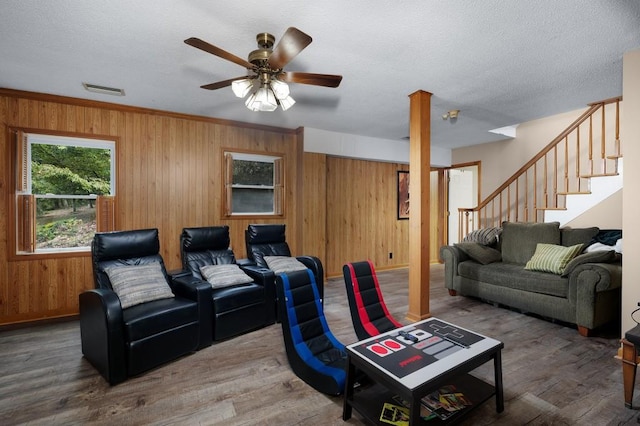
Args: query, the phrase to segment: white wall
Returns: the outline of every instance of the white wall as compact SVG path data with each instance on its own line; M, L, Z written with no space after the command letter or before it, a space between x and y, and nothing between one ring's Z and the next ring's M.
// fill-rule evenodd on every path
M526 122L518 125L515 138L484 144L455 149L452 152L452 160L454 164L459 164L476 161L481 161L481 199L485 198L495 190L572 123L587 109L586 108Z
M621 140L623 141L623 149L624 161L626 166L623 178L624 189L622 209L623 233L623 274L622 297L622 335L636 324L631 317L631 312L635 310L640 299L640 244L640 222L639 218L640 206L640 199L637 195L635 186L640 184L640 169L632 166L640 162L640 49L625 53L623 60L623 101L625 106L622 112ZM640 315L635 317L640 321Z
M340 133L305 127L304 132L304 151L337 156L369 160L409 164L409 140L392 140ZM446 167L451 165L451 150L431 146L431 167Z

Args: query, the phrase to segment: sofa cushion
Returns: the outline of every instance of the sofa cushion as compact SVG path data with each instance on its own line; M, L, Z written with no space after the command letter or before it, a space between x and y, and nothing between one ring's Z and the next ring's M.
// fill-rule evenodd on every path
M529 223L503 222L502 226L503 230L501 236L501 246L502 262L524 265L529 261L535 252L538 243L556 244L560 245L560 233L559 222L539 223Z
M599 233L599 227L581 228L575 228L565 227L561 229L561 245L568 247L578 244L584 244L585 248L595 236Z
M502 231L501 227L492 227L488 228L484 228L472 231L463 238L463 242L477 243L488 246L495 246Z
M482 264L487 264L500 261L501 259L501 255L500 251L482 244L474 242L464 242L460 243L454 244L454 246L457 247L470 257L472 259Z
M162 270L160 263L154 262L153 263L142 265L110 266L105 268L105 272L108 276L113 289L118 296L122 309L125 309L132 306L156 300L175 297L167 282Z
M567 276L578 266L587 263L610 263L615 262L620 260L620 256L616 254L615 250L608 250L606 251L597 251L585 253L580 254L574 258L568 263L563 272L561 276Z
M567 264L583 250L585 244L578 244L570 247L566 247L559 245L539 243L533 256L525 265L525 269L530 270L558 274L562 274Z
M525 270L522 265L510 264L502 262L497 262L485 265L482 265L473 261L467 260L459 264L458 269L458 274L465 278L501 287L505 287L517 290L528 292L544 294L564 298L568 297L569 279L559 275L541 272Z

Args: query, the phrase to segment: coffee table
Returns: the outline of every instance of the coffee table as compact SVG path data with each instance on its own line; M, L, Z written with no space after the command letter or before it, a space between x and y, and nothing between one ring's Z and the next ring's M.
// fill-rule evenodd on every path
M409 402L409 425L455 422L479 405L495 395L497 413L503 412L504 407L501 360L501 351L505 344L501 342L436 318L430 318L347 346L348 363L343 406L343 420L348 420L355 408L370 424L388 424L379 421L384 403L399 405L398 400ZM421 418L421 399L439 389L453 386L471 405L453 413L445 420L438 418L426 421ZM494 364L494 384L489 384L468 373L492 359ZM373 383L363 385L356 388L356 372L365 374Z

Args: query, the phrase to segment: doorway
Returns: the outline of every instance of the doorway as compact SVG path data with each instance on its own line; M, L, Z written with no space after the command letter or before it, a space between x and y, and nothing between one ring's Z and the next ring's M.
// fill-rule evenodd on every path
M446 191L447 197L447 244L452 244L460 241L462 237L459 234L459 219L458 208L472 208L477 206L480 201L480 185L479 181L480 165L479 161L460 165L454 165L447 170L447 187Z

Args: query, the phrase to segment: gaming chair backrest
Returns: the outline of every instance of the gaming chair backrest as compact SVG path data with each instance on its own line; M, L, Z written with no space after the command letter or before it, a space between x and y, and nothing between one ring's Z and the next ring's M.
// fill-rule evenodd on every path
M358 339L362 340L403 326L391 316L384 302L373 264L369 261L347 263L343 267L343 272L353 326Z
M326 321L314 275L310 269L298 271L281 274L276 277L278 300L284 340L288 359L295 373L306 382L321 392L336 395L343 391L345 379L344 367L346 360L346 353L343 344L336 339L331 332Z

